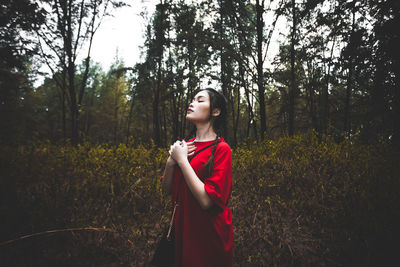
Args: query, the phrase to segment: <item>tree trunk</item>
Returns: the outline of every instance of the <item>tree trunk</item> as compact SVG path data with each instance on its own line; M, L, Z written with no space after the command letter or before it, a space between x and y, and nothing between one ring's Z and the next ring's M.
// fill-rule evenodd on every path
M369 112L369 116L367 116L364 135L365 142L376 139L376 137L380 135L382 130L385 126L384 119L385 115L385 111L384 90L381 90L384 88L385 72L385 67L383 61L381 57L383 55L378 55L376 64L375 68L374 79L373 78L374 84L372 88L371 87L370 104L371 109Z
M79 141L78 138L78 108L76 100L75 82L75 67L74 63L70 60L68 68L69 86L70 105L71 119L71 141L73 145L77 145Z
M63 141L65 142L67 137L66 128L66 110L65 106L66 90L66 73L64 69L63 71L63 77L62 86L61 91L62 89L62 102L61 100L62 108L62 123Z
M159 112L159 108L158 110L159 104L159 99L161 83L161 64L160 59L158 70L156 87L154 91L153 108L153 126L154 134L153 132L155 144L160 147L160 131Z
M220 3L220 23L219 27L220 33L219 39L220 47L219 45L220 55L220 67L221 83L221 87L223 95L228 98L228 83L226 75L227 71L227 54L225 48L226 35L225 32L225 22L227 18L226 13L226 5L225 0L221 0ZM226 128L223 130L226 136L227 137L228 137L228 133ZM229 110L229 107L227 107L227 110Z
M257 20L256 24L257 36L257 81L259 101L260 113L260 121L261 125L260 132L261 140L264 140L264 135L266 131L266 121L265 100L264 76L263 73L263 53L262 48L264 39L263 37L264 23L263 19L264 7L264 0L263 0L260 6L260 0L256 0L256 10Z
M393 141L394 145L398 148L400 147L400 63L398 58L394 61L397 62L394 64L395 76L395 87L394 91L393 112L393 119L394 117L393 126Z
M127 132L126 139L127 137L127 142L129 141L130 133L130 129L132 118L133 111L135 99L134 100L134 96L132 96L131 99L131 103L129 111L127 126Z
M235 114L235 109L233 104L233 102L231 106L232 110L232 117L233 135L233 146L236 147L237 143L237 137L238 127L240 112L240 88L239 84L237 85L236 86L236 92L237 90L236 97L236 108L237 114ZM234 95L232 99L235 99L235 95Z
M326 133L327 132L328 124L330 119L329 100L329 94L330 74L330 69L333 56L334 47L335 43L335 39L333 39L333 41L331 49L330 60L327 64L328 64L327 69L325 73L325 87L323 88L321 105L322 107L322 115L320 118L320 124L322 133Z
M114 144L117 144L118 134L118 112L119 108L118 103L118 91L119 81L119 77L118 74L116 80L115 84L116 86L114 90L115 90L114 101L114 139Z
M307 101L309 108L309 112L311 120L311 125L312 129L319 130L318 128L317 121L315 103L315 92L316 84L317 80L314 73L314 67L312 63L312 61L308 61L307 64L307 69L309 70L309 74L307 88Z
M288 135L293 137L294 133L294 117L295 95L296 91L295 70L295 45L296 37L295 39L296 29L296 19L295 4L295 0L292 0L292 18L293 20L291 38L291 79L289 93L289 97L288 118Z
M256 141L258 139L257 128L256 122L254 120L254 115L252 102L250 98L250 93L248 89L244 91L246 92L245 93L248 104L249 118L249 124L251 124L253 129L253 134Z
M161 139L159 114L160 94L161 90L162 70L162 64L165 40L164 39L164 17L165 7L161 0L156 8L160 13L160 24L156 25L158 33L156 33L156 40L158 48L157 55L157 75L155 88L153 90L153 132L155 144L158 146L161 146Z
M167 124L166 111L165 113L166 107L164 103L163 105L163 126L162 124L163 132L162 145L162 147L165 147L167 144L167 137L168 139L167 132Z
M178 107L177 102L180 103L179 98L176 97L175 92L172 92L171 95L170 100L171 104L170 107L170 111L172 116L173 124L173 129L172 138L171 142L178 139L178 137L180 134L181 133L180 128L179 118Z
M188 64L189 68L188 81L188 95L192 95L192 94L195 89L195 80L194 59L194 55L193 55L195 51L194 50L193 40L189 38L187 41L188 43L187 50L188 48Z
M344 121L344 131L343 136L346 136L350 137L351 133L351 101L351 97L353 82L353 72L354 70L353 57L355 41L354 40L355 18L355 10L353 7L352 18L352 27L350 35L349 48L349 53L348 74L346 88L345 108Z

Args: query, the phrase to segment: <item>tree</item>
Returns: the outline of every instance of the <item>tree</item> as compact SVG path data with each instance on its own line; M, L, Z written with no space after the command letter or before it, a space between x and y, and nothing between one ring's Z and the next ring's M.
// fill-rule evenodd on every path
M13 142L19 142L32 135L33 128L27 125L35 125L32 115L33 93L33 72L31 67L36 64L33 57L37 51L35 45L34 41L30 36L39 26L44 20L43 11L37 4L27 0L16 1L2 1L0 4L1 9L0 14L0 116L0 143Z
M291 0L292 12L292 19L291 42L290 59L291 65L291 79L289 91L289 109L288 132L289 136L293 136L294 134L294 113L295 99L295 95L297 90L295 70L295 56L296 34L296 29L297 25L296 14L296 9L295 0Z
M43 58L45 62L51 70L53 75L63 94L67 96L67 100L71 116L71 139L73 144L77 144L79 140L78 135L79 132L78 123L80 108L86 86L89 70L91 50L94 35L99 27L104 16L108 15L109 6L116 8L124 5L122 2L109 0L105 1L99 0L43 0L42 3L47 10L46 21L37 31L40 43ZM83 46L88 41L85 62L85 69L80 84L77 84L76 77L76 61ZM61 77L54 76L56 72L62 73Z
M400 20L400 4L398 1L387 0L378 2L370 1L370 8L372 16L375 19L373 27L373 34L372 41L376 44L375 59L375 83L371 97L371 106L373 107L372 120L373 127L372 132L378 132L388 138L391 138L396 146L400 146L400 57L398 48L400 45L400 35L397 30ZM387 133L383 133L384 129L392 129Z
M95 118L93 119L92 126L90 130L92 136L96 136L95 140L98 140L102 142L111 141L115 144L117 144L124 141L126 130L127 125L126 125L129 108L129 104L126 96L128 93L129 85L124 72L119 70L124 69L124 62L116 57L115 61L110 68L110 70L100 78L100 84L96 103L95 104Z

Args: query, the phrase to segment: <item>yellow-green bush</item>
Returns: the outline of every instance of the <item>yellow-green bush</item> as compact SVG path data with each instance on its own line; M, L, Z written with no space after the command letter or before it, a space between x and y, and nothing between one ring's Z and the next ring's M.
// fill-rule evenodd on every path
M247 266L374 265L387 259L394 236L399 233L397 229L399 210L399 153L386 144L364 145L350 139L336 144L328 135L319 138L314 134L250 144L242 144L233 150L234 188L230 205L233 212L235 239L235 266ZM160 221L167 222L168 199L162 195L159 181L168 152L153 146L134 148L124 144L91 146L87 143L74 147L70 145L57 145L44 142L16 148L2 147L0 155L2 176L1 184L2 202L1 210L4 226L1 232L3 241L20 235L54 229L77 227L102 227L115 230L114 235L107 232L86 232L33 238L0 247L3 256L7 253L6 262L21 261L21 255L27 256L33 262L45 259L54 264L93 264L92 257L101 255L98 265L116 263L135 266L145 264L151 256L160 230Z
M374 265L377 261L386 260L384 249L390 249L391 242L390 233L394 234L399 232L396 228L396 215L399 215L399 155L386 144L364 145L346 140L338 144L326 135L321 140L314 134L306 136L299 136L240 147L236 150L234 156L235 186L232 203L234 210L234 223L236 227L236 261L245 264L245 259L254 266L327 265Z
M143 261L143 244L147 246L146 233L154 228L154 217L159 221L167 203L161 194L159 180L167 152L154 147L149 148L141 147L133 148L121 143L119 146L105 145L91 146L87 143L74 147L70 145L55 146L49 143L37 143L27 147L20 147L16 149L2 148L2 158L4 175L1 186L4 191L4 204L2 210L6 222L2 232L3 239L9 239L22 234L39 232L51 229L61 229L79 227L104 227L113 229L121 235L119 239L125 240L125 247L121 247L121 254L124 260ZM100 245L99 240L104 239L103 235L98 237L96 246ZM128 238L131 242L135 241L133 246L129 244ZM81 244L86 242L80 238ZM22 223L19 218L24 218Z

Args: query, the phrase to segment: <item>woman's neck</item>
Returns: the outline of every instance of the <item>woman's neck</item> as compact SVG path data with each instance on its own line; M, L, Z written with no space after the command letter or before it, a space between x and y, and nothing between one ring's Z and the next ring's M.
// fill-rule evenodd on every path
M197 125L196 135L195 140L198 141L206 141L215 140L217 136L216 134L210 125L205 126L207 127L202 127L199 125Z

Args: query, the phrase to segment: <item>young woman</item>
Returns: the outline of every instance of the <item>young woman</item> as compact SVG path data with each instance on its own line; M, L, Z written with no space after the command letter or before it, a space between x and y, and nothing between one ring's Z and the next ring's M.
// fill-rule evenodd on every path
M172 195L172 203L177 204L174 220L175 240L175 266L192 267L233 266L233 239L232 214L227 205L232 191L232 169L231 150L228 144L220 136L226 123L227 110L225 97L214 89L208 88L197 92L187 111L186 119L195 125L196 135L187 142L177 140L170 148L170 155L167 161L162 180L163 189ZM195 155L199 150L203 151Z

